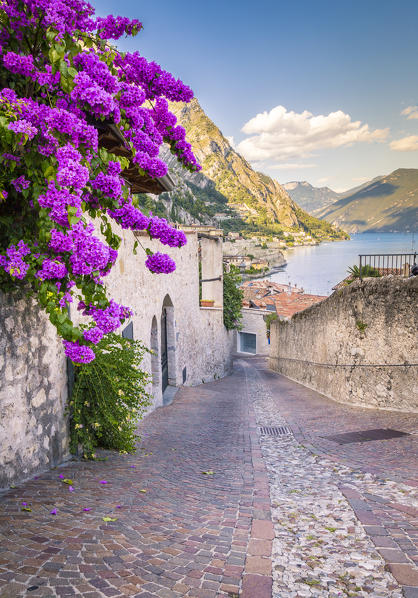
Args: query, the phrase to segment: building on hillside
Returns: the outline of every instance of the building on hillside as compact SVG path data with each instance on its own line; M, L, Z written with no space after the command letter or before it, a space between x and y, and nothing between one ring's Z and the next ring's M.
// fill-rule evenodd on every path
M232 265L239 268L242 271L244 271L251 268L252 263L252 258L248 256L239 255L235 256L224 255L223 260L227 268L228 268Z
M237 333L237 351L246 353L261 354L269 354L269 340L267 336L266 319L273 314L282 319L289 319L295 314L327 298L323 296L306 294L302 289L295 286L281 284L266 280L246 281L241 287L243 291L242 330Z
M251 268L255 269L256 270L264 270L269 269L269 265L268 261L260 259L251 261Z
M153 397L152 409L162 406L171 399L177 387L183 385L195 385L224 376L229 372L232 354L235 349L233 332L228 332L223 325L223 287L222 232L211 227L184 227L188 244L181 248L163 248L176 261L176 271L168 275L151 273L144 266L145 254L133 255L132 250L137 239L145 249L161 250L161 245L142 232L125 231L115 226L115 231L123 238L117 262L106 280L109 296L133 309L133 315L120 332L125 336L140 340L153 352L144 357L143 368L153 375L149 389ZM31 298L16 299L0 294L0 411L2 415L0 426L0 487L4 487L60 462L68 456L68 422L65 412L69 390L66 361L61 343L47 317ZM212 307L200 307L200 285L202 297L214 303ZM72 305L70 314L74 321L82 317Z

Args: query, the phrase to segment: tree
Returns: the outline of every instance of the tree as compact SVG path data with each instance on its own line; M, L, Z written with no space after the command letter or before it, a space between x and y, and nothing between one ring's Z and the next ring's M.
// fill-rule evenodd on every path
M138 53L120 52L109 42L125 35L136 35L142 28L140 21L111 16L95 18L93 8L82 0L4 0L0 12L1 45L0 96L0 281L2 290L11 291L19 287L34 292L63 339L66 355L76 363L88 363L96 357L93 348L107 334L115 331L130 314L130 309L108 298L103 280L116 261L120 238L112 228L112 220L125 229L146 230L150 237L172 247L180 247L186 243L185 233L170 227L164 219L143 215L124 178L124 170L135 167L140 175L155 179L167 174L167 167L157 156L164 141L186 169L193 171L201 169L185 139L185 130L176 124L176 118L168 109L168 101L191 101L192 90L153 62L149 62ZM175 263L167 254L149 252L144 265L154 273L169 273L175 269ZM116 156L100 146L99 132L109 127L117 136L127 157ZM92 322L87 326L74 326L67 314L67 305L73 301ZM92 219L98 219L106 244L96 236Z
M241 329L242 309L243 292L239 287L241 280L239 268L231 264L229 272L224 267L223 282L223 314L224 324L227 330Z

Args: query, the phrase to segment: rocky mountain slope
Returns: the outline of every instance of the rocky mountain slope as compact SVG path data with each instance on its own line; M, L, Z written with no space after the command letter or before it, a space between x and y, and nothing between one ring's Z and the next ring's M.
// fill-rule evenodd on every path
M202 167L202 171L197 174L190 174L179 167L169 153L161 156L169 165L171 174L177 183L176 189L170 193L162 194L154 209L164 208L173 220L187 223L191 221L221 226L225 231L234 230L272 234L279 234L285 230L305 230L317 238L340 238L345 235L327 223L310 216L292 201L288 194L278 182L263 174L255 171L246 160L235 151L216 125L208 118L195 98L190 104L171 104L170 108L177 116L179 124L185 127L188 139ZM151 200L142 198L142 202L150 204Z
M328 187L315 187L306 181L292 181L282 185L293 201L297 203L301 208L312 214L315 214L317 210L325 209L339 199L342 195L334 191Z
M378 177L367 183L342 195L340 199L331 205L317 212L318 216L350 232L380 231L385 232L408 232L418 230L418 169L405 169L401 168L385 176Z

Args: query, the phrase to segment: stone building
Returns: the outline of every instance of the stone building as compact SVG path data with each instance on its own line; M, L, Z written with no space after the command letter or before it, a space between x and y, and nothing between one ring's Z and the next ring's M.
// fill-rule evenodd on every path
M176 388L181 385L194 385L225 376L229 371L235 336L223 326L223 293L222 232L208 227L186 227L187 245L182 248L163 248L176 262L176 271L169 275L151 273L144 266L145 254L134 255L132 251L135 240L154 251L161 250L161 245L144 234L114 228L123 239L118 259L106 282L110 297L132 308L134 313L130 321L125 323L123 333L141 341L154 352L143 360L144 369L152 374L152 410L171 400ZM0 488L30 476L65 459L68 455L68 425L65 411L68 395L67 366L61 342L45 314L40 310L33 299L5 296L0 293ZM203 298L213 300L213 307L201 307L199 300L200 284ZM72 306L71 317L75 320L81 316Z
M243 293L242 328L237 334L237 351L247 353L267 355L269 351L269 341L266 328L266 318L274 314L281 319L286 319L316 303L323 301L327 297L307 294L299 287L276 283L268 280L248 281L244 282L241 286Z

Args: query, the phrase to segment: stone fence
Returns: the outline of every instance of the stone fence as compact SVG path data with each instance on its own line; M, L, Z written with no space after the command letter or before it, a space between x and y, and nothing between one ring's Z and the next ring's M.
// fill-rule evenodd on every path
M68 455L68 423L65 414L67 399L67 386L66 361L62 345L57 338L55 329L33 299L7 296L0 292L0 488L20 479L24 479L33 473L58 464Z
M418 349L417 345L418 297L418 277L406 279L394 276L358 281L334 293L324 301L296 314L288 321L272 322L269 364L272 369L339 402L384 409L418 412Z

